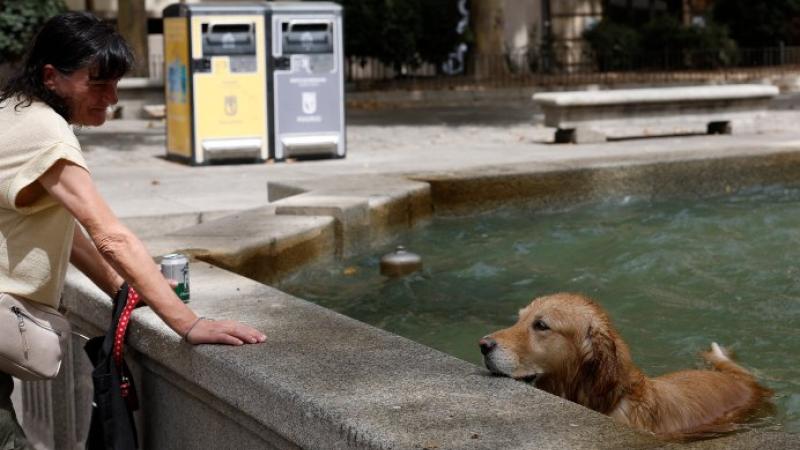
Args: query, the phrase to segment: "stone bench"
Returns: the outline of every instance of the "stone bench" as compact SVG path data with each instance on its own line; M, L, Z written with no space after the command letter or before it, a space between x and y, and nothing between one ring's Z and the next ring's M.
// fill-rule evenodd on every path
M536 93L532 98L543 110L545 117L545 125L557 128L555 142L560 143L580 143L603 142L607 139L695 133L730 134L734 126L753 125L756 118L763 116L769 103L779 92L777 87L769 85L741 84L743 85L702 86L596 91L548 92Z

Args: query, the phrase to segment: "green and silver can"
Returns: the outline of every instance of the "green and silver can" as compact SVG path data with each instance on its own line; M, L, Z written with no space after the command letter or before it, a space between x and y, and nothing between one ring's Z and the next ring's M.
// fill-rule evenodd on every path
M181 254L174 253L163 256L161 262L161 272L166 279L174 284L174 289L177 295L184 303L188 303L190 298L189 266L187 257Z

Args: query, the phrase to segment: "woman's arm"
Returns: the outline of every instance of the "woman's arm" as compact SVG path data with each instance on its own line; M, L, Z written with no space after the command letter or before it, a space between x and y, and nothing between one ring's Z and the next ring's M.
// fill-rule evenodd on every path
M79 224L76 224L70 258L70 262L75 266L99 287L110 296L114 297L125 280L105 260L91 241L86 237ZM171 287L175 288L174 281L167 280Z
M65 160L60 160L41 176L38 180L49 194L60 202L86 230L97 251L108 264L140 293L147 303L174 331L183 337L191 329L188 340L193 343L219 343L235 345L262 342L267 338L260 332L246 325L232 321L199 321L195 313L179 299L160 272L140 240L119 221L97 190L88 172L81 167Z
M76 224L70 258L70 262L82 272L99 287L110 296L113 297L124 281L122 277L108 264L91 241L85 236L79 224Z

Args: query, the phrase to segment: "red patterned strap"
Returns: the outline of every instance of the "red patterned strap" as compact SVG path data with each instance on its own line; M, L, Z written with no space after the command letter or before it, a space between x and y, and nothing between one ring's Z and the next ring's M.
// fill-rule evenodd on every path
M130 286L128 293L126 304L121 314L115 334L112 353L114 361L118 367L122 364L124 340L132 312L140 300L139 294Z

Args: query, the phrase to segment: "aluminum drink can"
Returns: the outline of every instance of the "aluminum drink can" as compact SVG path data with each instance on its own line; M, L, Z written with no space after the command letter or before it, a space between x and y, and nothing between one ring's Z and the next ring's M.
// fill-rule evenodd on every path
M161 272L166 279L175 282L174 289L178 297L185 303L189 303L190 294L189 269L188 258L181 254L175 253L163 256L161 263Z

